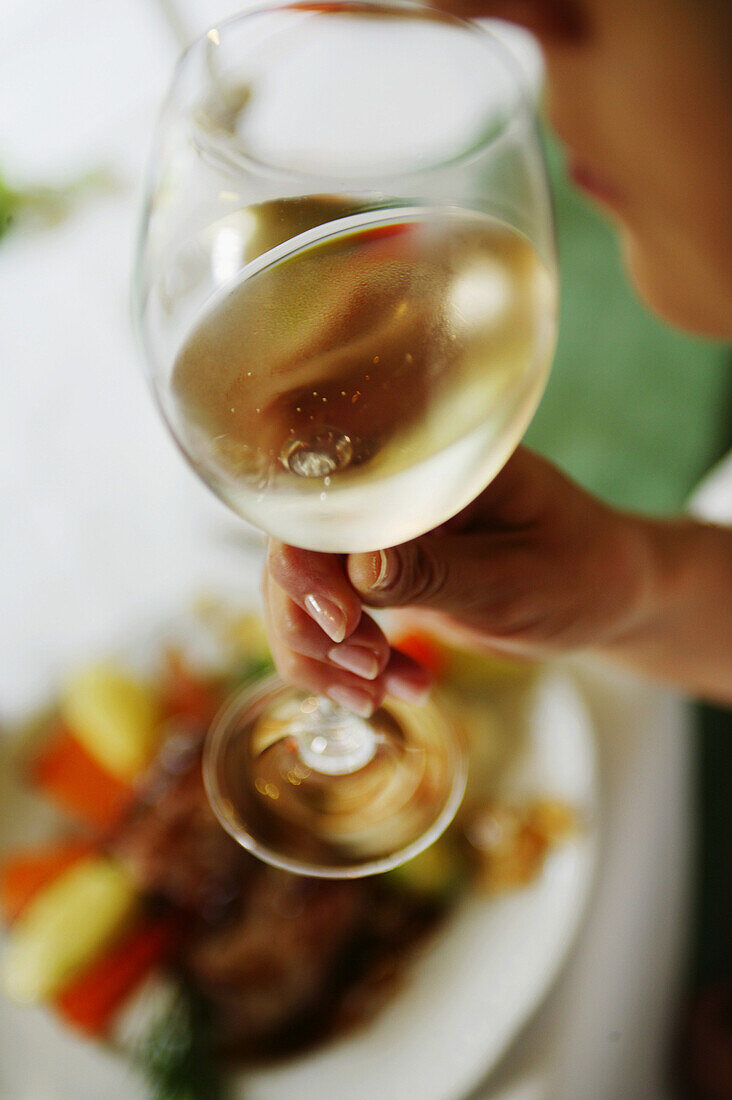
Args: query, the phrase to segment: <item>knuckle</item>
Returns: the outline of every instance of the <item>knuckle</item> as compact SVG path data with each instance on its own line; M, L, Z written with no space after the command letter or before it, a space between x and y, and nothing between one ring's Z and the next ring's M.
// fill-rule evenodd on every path
M555 632L562 632L559 623L553 624L551 609L544 605L534 592L523 590L513 590L492 601L484 620L490 632L507 640L536 644L541 644L549 640Z
M277 617L275 626L279 635L287 644L296 649L307 641L307 630L298 609L290 604L286 607L281 608Z
M269 623L272 632L277 640L287 647L301 634L302 628L297 606L280 588L270 591L268 601Z
M385 663L388 659L390 652L390 647L386 638L371 620L364 616L358 628L348 640L352 644L360 646L370 651L381 664Z
M416 542L412 549L412 560L408 571L402 571L405 587L409 588L408 597L415 602L427 604L439 600L444 594L447 586L448 570L446 561L435 553L429 542Z
M276 662L279 673L286 680L290 682L297 683L302 673L301 661L293 651L285 648L280 650L276 655Z
M302 565L299 552L286 544L273 542L270 545L267 557L266 567L271 576L280 587L287 588L291 586L294 578L301 571Z
M512 600L504 600L494 604L491 610L489 630L501 637L512 640L528 639L535 634L538 623L535 609L524 606L520 601Z
M280 587L284 587L289 578L290 570L280 551L270 552L267 559L266 568L267 572L274 582Z

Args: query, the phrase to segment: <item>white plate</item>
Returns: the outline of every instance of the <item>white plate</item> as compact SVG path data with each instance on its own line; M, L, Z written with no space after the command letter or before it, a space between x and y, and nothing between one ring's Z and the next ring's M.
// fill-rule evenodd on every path
M492 1067L546 994L576 933L591 884L596 845L593 825L597 810L596 766L592 728L573 681L564 672L546 669L534 686L527 742L512 782L530 791L559 796L578 809L587 825L580 836L556 848L536 881L518 892L491 900L474 896L465 901L411 968L400 992L368 1026L318 1051L276 1069L247 1074L239 1091L242 1100L394 1100L455 1100L473 1088ZM0 1095L3 1100L75 1100L80 1095L107 1100L140 1100L146 1090L129 1066L107 1050L76 1038L47 1011L20 1009L0 997ZM32 813L32 802L11 789L7 768L0 773L0 847L31 837L45 826Z

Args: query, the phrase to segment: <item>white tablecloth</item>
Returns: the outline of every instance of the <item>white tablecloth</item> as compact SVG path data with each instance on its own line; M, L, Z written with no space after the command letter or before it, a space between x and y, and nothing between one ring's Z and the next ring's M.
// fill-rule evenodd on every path
M0 332L4 380L0 410L0 720L33 702L38 684L51 681L86 653L96 653L128 628L224 579L250 597L257 591L257 570L238 523L192 477L162 429L145 388L126 313L138 191L155 111L178 49L174 24L183 36L222 12L205 2L137 0L3 0L0 51L0 163L18 178L55 180L85 169L108 165L119 181L115 192L86 200L70 220L48 232L11 234L0 244ZM667 694L584 667L577 670L597 725L601 758L603 801L600 866L588 918L560 982L479 1095L494 1100L610 1100L663 1097L659 1058L673 1005L686 919L690 835L688 730L685 709Z

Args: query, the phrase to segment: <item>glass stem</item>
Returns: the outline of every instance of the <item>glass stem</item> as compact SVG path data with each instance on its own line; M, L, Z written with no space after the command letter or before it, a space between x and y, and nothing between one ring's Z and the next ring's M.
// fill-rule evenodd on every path
M311 769L329 775L339 775L352 773L365 766L372 758L376 749L376 736L371 723L340 706L323 696L318 696L316 706L298 725L296 731L299 755L302 762Z

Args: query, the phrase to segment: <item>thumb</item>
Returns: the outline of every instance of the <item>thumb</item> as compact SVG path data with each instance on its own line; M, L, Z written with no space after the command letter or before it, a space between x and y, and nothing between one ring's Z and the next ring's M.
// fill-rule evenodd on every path
M442 535L428 535L397 547L371 553L350 555L347 560L347 571L350 582L365 604L377 607L419 606L456 614L476 609L484 600L491 582L491 559L487 544L490 536Z

